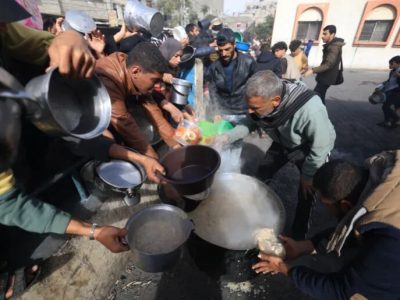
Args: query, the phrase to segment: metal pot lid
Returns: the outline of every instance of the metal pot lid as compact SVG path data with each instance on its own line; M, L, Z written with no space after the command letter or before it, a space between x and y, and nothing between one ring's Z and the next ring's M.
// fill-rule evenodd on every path
M195 233L203 239L211 243L224 248L234 250L245 250L255 248L257 244L255 234L259 229L268 228L274 229L275 233L279 234L283 229L285 217L285 210L278 196L267 185L255 178L245 175L237 173L221 173L216 175L212 186L210 195L207 199L202 201L196 209L189 214L195 225Z
M96 25L94 21L86 12L78 10L71 10L66 12L65 16L65 20L71 28L81 33L86 34L90 33L96 29Z
M140 167L133 164L129 162L120 160L112 160L112 161L105 163L100 164L96 169L98 176L106 183L116 188L124 189L133 188L141 184L145 179Z

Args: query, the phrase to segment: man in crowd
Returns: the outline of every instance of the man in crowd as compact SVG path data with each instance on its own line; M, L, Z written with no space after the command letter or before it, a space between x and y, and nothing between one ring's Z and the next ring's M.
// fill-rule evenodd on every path
M247 109L247 104L244 95L244 91L247 80L255 73L256 65L255 61L249 56L236 51L235 46L235 36L233 31L228 28L224 28L218 32L217 39L218 52L221 57L211 65L206 76L211 100L217 105L223 115L236 115L245 116Z
M302 42L299 40L294 40L290 43L289 47L291 54L290 54L294 59L294 61L301 74L304 74L308 69L308 59L307 57L301 49Z
M287 263L277 257L260 254L261 261L252 267L258 273L281 273L290 277L295 286L305 293L316 299L398 299L400 294L400 287L398 280L400 273L400 256L398 255L400 247L400 208L398 199L400 175L400 151L382 152L368 159L365 167L360 167L348 162L340 160L331 161L320 168L314 176L314 186L321 196L321 201L339 218L339 224L335 229L326 231L309 240L295 241L286 237L281 237L287 252Z
M281 61L282 77L283 79L294 80L299 80L301 76L300 72L297 67L296 65L293 57L289 55L287 55L287 52L288 48L286 43L282 41L275 43L272 47L272 52L275 56L277 58Z
M157 153L149 143L142 130L138 125L129 110L136 108L127 106L140 105L145 109L148 117L160 134L163 139L169 146L173 147L177 145L173 138L174 130L171 125L167 121L157 103L153 100L149 96L153 89L154 85L162 80L163 74L169 71L167 63L158 48L152 44L147 42L143 42L135 46L128 55L118 52L97 61L96 68L96 72L99 77L107 89L112 102L112 116L110 128L110 135L118 142L122 142L124 145L139 151L140 153L154 158L158 157Z
M186 25L185 30L189 38L189 42L192 43L195 38L200 34L200 29L199 31L198 25L197 27L194 23L190 23Z
M321 65L317 67L311 68L305 73L305 76L309 76L313 74L317 74L316 78L317 84L313 90L319 94L324 104L325 102L326 92L331 85L339 84L342 82L338 82L338 77L340 70L342 62L342 48L345 44L343 38L336 38L336 26L332 25L327 25L323 30L322 39L325 44L323 46L323 56L322 60Z
M217 142L226 143L231 143L247 135L258 128L266 132L273 141L258 172L261 179L268 180L284 165L289 161L295 163L301 172L301 178L298 195L298 203L294 222L292 228L292 234L296 237L304 237L308 229L308 223L312 202L312 178L319 167L324 164L333 148L336 136L335 131L330 121L325 107L318 96L301 83L293 83L281 80L270 70L258 72L250 78L246 85L245 94L247 100L249 116L243 120L232 130L217 138Z
M278 59L271 51L271 47L267 44L263 44L260 49L260 53L258 57L257 58L257 72L260 71L265 70L269 70L273 71L280 79L282 76L282 65L280 59Z

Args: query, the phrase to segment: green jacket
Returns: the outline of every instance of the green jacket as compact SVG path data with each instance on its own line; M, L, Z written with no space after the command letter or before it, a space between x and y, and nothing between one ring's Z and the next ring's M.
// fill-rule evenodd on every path
M314 96L308 101L287 121L282 125L277 128L265 131L274 141L280 144L289 150L302 145L308 145L310 149L309 153L306 158L302 168L302 176L306 179L311 179L320 166L324 164L330 151L333 149L336 136L334 128L329 119L327 111L321 100L318 96ZM242 138L252 131L256 129L256 123L248 117L243 123L231 131L227 132L230 142Z
M49 204L29 196L14 188L5 194L0 195L0 223L6 226L15 226L30 232L43 233L49 233L64 234L71 219L71 217L68 213L64 212Z
M0 41L3 59L11 58L21 62L42 67L46 67L48 63L48 54L47 50L54 37L53 35L47 32L35 30L27 27L17 22L7 24L5 32L0 32ZM7 64L7 61L2 62Z

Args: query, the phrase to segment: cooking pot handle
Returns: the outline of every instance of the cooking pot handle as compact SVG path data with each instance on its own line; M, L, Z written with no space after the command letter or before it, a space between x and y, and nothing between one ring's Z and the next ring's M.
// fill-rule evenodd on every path
M124 245L129 247L129 244L126 237L120 237L120 242Z
M155 174L161 181L161 183L165 183L169 181L168 180L162 173L157 170L156 170Z

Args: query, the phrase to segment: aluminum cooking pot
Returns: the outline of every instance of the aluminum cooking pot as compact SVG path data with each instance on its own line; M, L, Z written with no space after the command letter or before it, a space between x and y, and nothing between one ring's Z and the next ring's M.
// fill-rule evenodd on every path
M85 11L75 10L68 10L65 15L65 19L62 25L63 29L66 30L72 29L81 33L86 34L93 32L96 28L96 25L94 21Z
M206 191L213 183L214 176L220 165L221 159L217 151L210 147L199 145L191 145L169 151L159 162L164 166L166 173L165 177L159 173L157 174L162 180L170 184L182 195L196 195Z
M124 20L126 25L129 30L133 31L140 27L145 29L150 32L154 36L158 36L162 32L164 25L164 19L161 13L157 10L153 8L147 6L136 0L128 0L124 12Z
M188 214L195 224L195 233L203 239L213 244L227 249L236 250L254 249L257 245L256 233L261 229L270 228L274 229L275 234L279 234L283 230L285 219L285 210L278 196L267 185L255 178L245 175L237 173L219 173L215 177L208 199L201 201L196 209Z
M113 192L125 195L125 202L129 205L137 204L140 200L139 190L146 179L146 174L143 168L139 164L135 164L127 161L119 160L111 160L111 161L99 164L96 169L95 185L103 192Z
M142 209L130 217L125 227L128 231L126 241L130 248L133 254L133 260L136 266L145 271L154 273L166 271L175 265L179 260L182 254L182 246L188 238L193 228L192 222L188 219L186 214L180 209L171 205L159 204Z
M68 135L77 137L81 139L91 139L102 134L109 124L111 119L111 101L107 91L98 78L94 76L90 79L75 79L61 76L56 68L43 75L35 78L28 82L26 86L26 90L35 103L27 102L27 109L31 116L31 121L41 130L51 135Z
M173 78L172 83L172 89L171 102L180 105L187 105L188 103L188 97L190 92L192 88L192 83L183 79Z
M153 146L159 144L162 140L162 139L158 131L150 121L146 115L142 106L140 105L134 104L134 106L129 111L132 115L138 125L150 144Z

